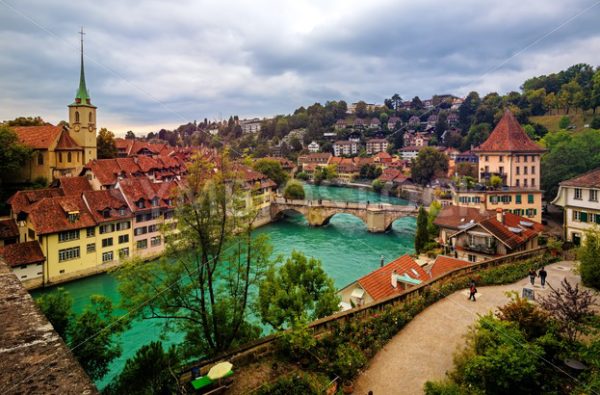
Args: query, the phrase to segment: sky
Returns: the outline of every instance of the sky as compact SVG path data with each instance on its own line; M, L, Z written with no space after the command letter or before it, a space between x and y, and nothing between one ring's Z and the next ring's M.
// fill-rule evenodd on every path
M292 113L298 107L329 100L380 102L396 93L405 99L448 93L464 97L469 91L505 93L519 88L523 81L533 76L559 71L579 62L600 66L600 0L513 0L495 1L467 0L443 1L340 0L154 1L132 1L0 0L0 120L39 115L52 124L68 118L66 106L72 102L79 82L80 28L84 27L86 80L93 102L98 108L97 124L122 136L128 129L141 134L201 119L218 120L234 115L246 118Z

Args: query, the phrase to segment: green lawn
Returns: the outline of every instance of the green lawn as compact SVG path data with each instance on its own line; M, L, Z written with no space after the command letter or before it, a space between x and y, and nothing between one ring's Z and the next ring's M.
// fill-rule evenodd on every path
M566 115L570 118L571 124L576 125L575 131L581 131L585 125L590 123L592 118L592 113L593 112L589 111L585 113L580 110L574 111L576 110L571 110L568 115L561 111L558 113L548 114L541 116L530 116L529 119L531 121L542 125L550 131L554 131L559 130L559 123L561 118Z

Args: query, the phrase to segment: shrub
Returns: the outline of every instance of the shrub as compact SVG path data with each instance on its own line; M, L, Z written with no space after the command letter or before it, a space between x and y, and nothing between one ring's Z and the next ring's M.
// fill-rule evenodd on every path
M366 363L366 358L362 352L356 348L347 344L342 344L337 347L335 359L331 365L332 373L337 375L344 380L348 380L353 378L357 374L359 369L363 367Z
M538 338L547 332L550 324L549 315L538 307L530 302L526 299L519 297L518 292L510 292L511 300L508 304L498 308L496 315L500 320L513 322L517 324L520 329L524 332L528 339Z
M301 200L305 198L305 192L302 184L296 181L291 181L289 182L288 182L284 190L284 197L287 199L296 199Z
M257 391L256 394L261 395L318 395L323 394L328 382L327 378L321 375L317 375L301 373L280 377L276 382L267 385Z
M590 123L590 127L593 129L600 129L600 117L599 115L595 115Z
M301 180L305 181L309 179L309 174L303 171L298 173L295 176L295 178Z
M580 264L579 268L582 281L585 285L600 290L600 230L596 228L585 231L585 240L581 247L579 248L577 253Z
M384 187L384 183L381 180L377 179L372 182L372 184L373 190L376 192L380 192L383 188Z
M424 386L424 391L425 395L463 395L464 391L455 383L451 381L447 380L448 381L436 382L427 381Z
M568 116L564 116L560 118L559 125L558 125L560 129L565 129L570 125L571 121L569 117Z

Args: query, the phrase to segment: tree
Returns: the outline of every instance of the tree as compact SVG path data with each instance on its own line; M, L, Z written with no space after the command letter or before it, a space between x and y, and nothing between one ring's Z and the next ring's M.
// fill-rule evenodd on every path
M445 175L448 170L448 159L446 155L431 147L425 147L420 150L416 160L414 160L411 169L411 176L413 180L419 184L424 185L428 184L433 178Z
M366 117L368 115L368 111L367 104L363 101L358 101L355 108L355 113L357 117L362 118Z
M27 162L31 158L32 150L27 146L21 143L16 133L4 125L0 125L0 180L10 179L14 173L19 171Z
M136 137L134 132L130 130L126 132L125 139L128 139L135 140Z
M295 136L290 139L290 146L291 150L297 152L301 151L303 147L301 142L298 137L295 137Z
M569 113L570 108L576 106L581 101L580 97L582 93L582 89L578 82L574 80L562 85L560 91L559 96L559 100L564 107L567 115Z
M600 130L600 116L596 115L594 115L590 123L590 128L598 130Z
M72 319L72 309L73 299L64 288L59 288L54 292L45 294L36 299L36 303L42 312L48 319L58 334L66 341L70 322Z
M291 255L281 267L271 267L260 285L258 301L260 315L263 323L268 324L278 330L302 321L306 318L313 320L327 316L337 311L339 301L333 281L322 268L320 260L313 258L308 258L300 252L294 250Z
M105 128L101 128L98 134L97 139L97 153L98 159L108 159L117 157L117 150L114 138L114 134Z
M380 193L383 188L385 184L381 180L377 179L374 179L372 183L372 187L374 191Z
M256 161L253 166L255 170L260 172L264 174L276 183L278 187L284 184L288 180L289 176L283 169L279 161L272 159L268 159L264 158Z
M251 289L259 283L270 262L271 248L264 235L252 236L252 224L258 214L252 205L246 205L248 191L243 180L238 177L226 151L216 164L203 157L195 157L188 165L186 184L180 191L180 201L175 215L179 232L170 235L165 256L157 262L147 264L135 259L123 265L117 273L120 283L123 307L128 310L137 309L137 314L144 319L167 319L170 328L185 334L183 345L186 356L205 357L215 355L257 338L261 332L261 328L250 320L248 311L251 303Z
M497 189L502 186L503 181L501 177L497 175L492 175L489 181L490 186L495 189Z
M305 193L302 183L292 180L287 183L287 184L284 190L284 198L294 200L303 200L305 197Z
M419 111L423 109L424 107L423 103L422 102L418 96L416 96L412 99L411 104L411 109L414 110Z
M150 343L141 347L132 358L127 360L123 369L117 378L108 386L103 390L103 394L107 395L118 394L130 394L134 395L151 394L162 394L166 395L170 394L179 393L178 377L176 369L179 365L179 357L175 347L171 346L167 351L163 350L163 344L159 341Z
M600 290L600 230L596 227L586 230L584 241L578 251L578 259L580 260L580 264L579 268L582 281L586 286Z
M429 242L428 219L427 211L422 205L419 209L417 217L417 226L415 238L415 250L417 254L421 253L424 249L425 245Z
M570 124L570 118L567 116L562 116L559 121L559 123L558 125L560 129L567 129L567 128Z
M49 124L46 122L39 116L31 117L32 116L28 117L18 117L12 120L11 120L4 122L6 126L12 127L15 126L41 126Z
M565 277L561 282L561 289L555 289L550 285L551 291L549 295L540 297L539 304L543 308L559 323L560 329L571 343L576 342L580 334L585 333L588 320L594 316L594 311L592 308L596 303L594 296L590 291L584 290L580 290L577 283L574 288Z
M447 114L445 111L443 111L439 113L435 126L436 134L437 136L441 141L441 137L444 132L448 129Z

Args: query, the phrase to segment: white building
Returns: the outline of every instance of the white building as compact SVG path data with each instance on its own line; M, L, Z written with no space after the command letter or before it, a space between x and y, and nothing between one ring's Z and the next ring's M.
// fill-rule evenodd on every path
M358 152L358 142L345 140L340 141L336 141L333 146L334 150L334 156L343 156L356 155Z
M316 141L312 141L308 146L308 151L311 153L315 153L319 152L320 147L318 143Z
M243 133L253 133L260 132L261 128L261 122L259 118L254 118L252 119L246 120L242 120L239 122L242 129Z
M600 168L594 170L574 178L564 181L559 184L559 189L556 197L552 203L564 208L564 235L566 240L572 242L577 245L585 238L585 231L591 228L595 225L600 225L600 204L599 200L600 190Z
M388 141L385 139L369 139L366 144L366 150L367 154L371 155L374 154L381 152L386 152L388 148Z

